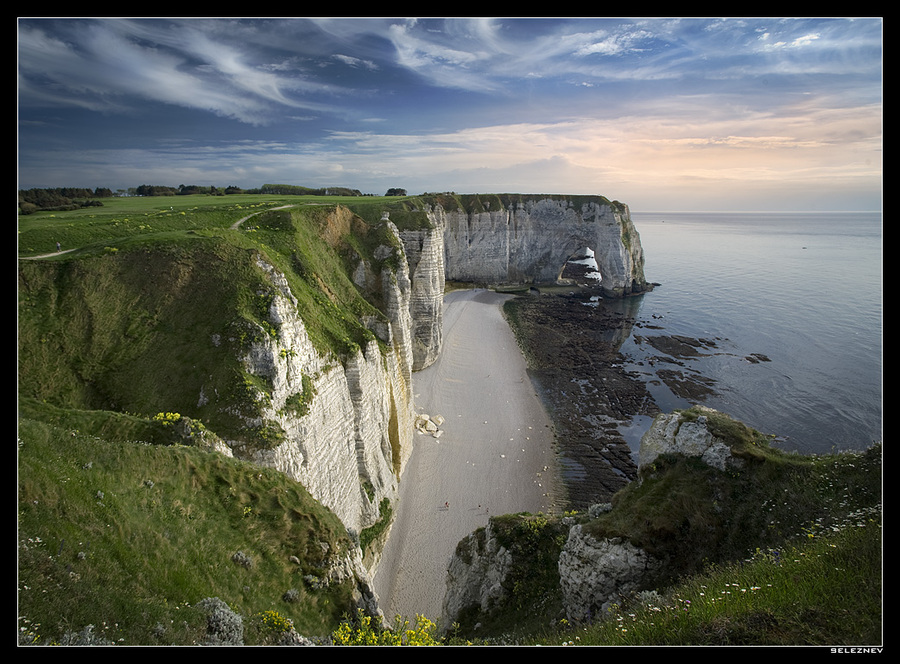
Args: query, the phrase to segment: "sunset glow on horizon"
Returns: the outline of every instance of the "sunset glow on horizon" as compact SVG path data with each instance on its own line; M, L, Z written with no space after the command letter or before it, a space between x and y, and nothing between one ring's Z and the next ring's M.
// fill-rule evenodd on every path
M18 23L18 188L74 186L124 188L145 184L257 187L267 183L348 187L378 195L395 186L416 194L428 191L597 194L627 203L634 210L881 210L883 167L882 19L878 18L574 19L22 19Z

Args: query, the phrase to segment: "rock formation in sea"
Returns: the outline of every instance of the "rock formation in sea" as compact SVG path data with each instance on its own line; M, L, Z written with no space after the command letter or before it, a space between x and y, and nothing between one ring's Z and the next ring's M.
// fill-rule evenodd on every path
M597 263L603 290L608 296L621 296L643 291L647 286L644 276L644 258L639 236L630 218L628 206L598 197L574 198L550 196L510 200L500 209L476 210L435 208L433 215L443 221L446 252L446 278L450 280L483 282L489 284L553 283L559 278L569 258L591 249Z
M631 542L627 536L596 537L580 524L569 519L568 535L558 557L559 584L566 618L573 623L590 622L606 612L611 605L634 593L651 588L665 565L665 561ZM508 549L498 543L491 524L461 541L449 565L443 617L444 624L452 624L462 613L476 607L484 613L503 602L508 593L507 578L518 562ZM692 420L677 412L660 414L642 440L640 452L641 470L649 468L659 456L676 454L695 458L718 470L741 468L744 462L734 454L731 445L714 433L707 417L717 412L710 409L698 408L700 415ZM599 511L610 510L609 504L593 508Z

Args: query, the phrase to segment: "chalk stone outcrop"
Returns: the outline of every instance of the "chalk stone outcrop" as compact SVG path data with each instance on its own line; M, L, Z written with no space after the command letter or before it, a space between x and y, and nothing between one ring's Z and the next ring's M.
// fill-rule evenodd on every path
M592 622L607 612L611 605L631 593L643 589L643 583L660 569L661 562L623 538L609 538L595 539L584 532L581 525L575 525L569 530L569 535L558 562L561 586L567 618L574 623Z
M488 613L493 606L505 597L503 583L513 564L512 554L502 546L494 535L491 521L488 525L464 539L459 545L455 554L450 561L447 574L447 588L444 598L442 613L444 625L451 625L463 609L473 606L478 606L482 612Z
M568 616L571 621L588 621L599 612L604 611L621 597L645 588L663 564L645 551L622 538L595 539L584 533L581 526L574 526L570 531L569 537L559 560L560 579ZM708 429L708 417L702 413L694 420L683 420L679 412L659 414L642 438L639 454L639 469L647 468L662 454L673 454L699 458L709 466L722 470L739 467L745 462L734 456L730 446ZM706 407L696 407L702 412L711 413L716 412Z
M604 292L609 296L620 297L648 289L643 272L644 258L639 236L630 218L628 206L618 203L612 203L601 197L576 198L537 197L514 202L502 209L473 212L435 208L431 214L444 228L446 279L498 284L551 283L559 278L568 259L585 248L593 250Z
M409 315L412 327L411 332L413 370L418 371L431 365L438 357L442 349L443 301L445 286L445 264L444 221L441 215L429 215L431 227L423 229L396 231L403 242L410 278Z
M731 448L725 441L715 436L708 428L706 415L701 415L694 421L689 420L683 421L678 412L658 415L642 438L639 453L639 467L646 467L653 463L658 456L670 453L690 457L700 457L707 465L722 470L743 465L743 460L733 455ZM698 407L700 411L715 412L705 407Z

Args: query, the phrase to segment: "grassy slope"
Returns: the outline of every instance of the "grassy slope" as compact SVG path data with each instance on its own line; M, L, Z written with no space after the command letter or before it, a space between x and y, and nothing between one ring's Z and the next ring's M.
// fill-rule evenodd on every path
M266 642L267 625L260 612L277 610L306 635L326 635L349 606L349 587L320 589L302 579L321 573L323 546L335 551L349 545L341 526L300 487L277 474L174 443L172 433L150 416L165 410L179 411L226 433L239 423L196 404L200 387L225 393L244 382L231 347L199 342L243 328L235 322L261 320L260 275L250 258L259 250L288 275L315 343L324 351L347 351L367 338L357 316L374 311L346 279L346 260L390 239L374 230L386 205L400 228L420 227L424 221L415 199L344 199L358 216L338 219L324 215L323 198L284 197L195 197L115 199L101 209L31 216L20 220L19 245L22 256L79 246L83 250L41 261L20 261L19 354L19 617L24 638L47 644L90 624L108 641L126 643L192 643L202 640L205 616L190 606L206 596L219 596L247 619L247 643ZM854 510L869 510L880 501L880 448L865 457L784 458L747 446L755 479L719 476L677 460L661 460L656 472L618 497L613 511L585 525L599 536L621 534L680 559L685 572L710 573L710 577L690 576L653 606L632 609L590 630L546 627L560 607L551 561L562 542L558 524L539 516L503 517L510 547L537 547L529 568L516 570L510 609L484 623L482 632L550 643L773 643L870 642L880 632L880 515L875 512L856 528L845 527ZM241 233L228 228L253 211L312 200L302 213L279 212L249 220ZM713 602L710 589L754 597L752 604ZM483 205L485 197L456 197L465 208ZM238 550L255 561L249 568L231 562ZM684 621L686 600L703 609ZM829 558L837 555L839 563L816 567L804 564ZM302 601L289 604L281 595L295 588ZM764 546L763 551L747 558L751 541ZM710 528L721 529L717 539L700 536ZM706 562L742 560L709 569Z
M322 352L344 353L371 337L358 320L362 313L378 314L347 279L346 259L369 252L386 237L348 214L336 221L332 206L312 205L253 217L240 232L229 228L249 212L298 201L294 198L256 207L249 201L200 197L117 200L98 210L30 216L20 220L20 248L24 254L46 251L60 237L64 248L78 243L81 250L41 260L19 261L19 461L20 617L27 634L45 644L91 624L123 643L192 643L202 636L203 616L186 608L206 596L218 596L247 618L264 610L278 610L308 636L327 634L350 606L348 586L318 590L302 579L322 573L325 551L338 552L352 545L336 518L309 497L303 488L278 474L177 444L178 439L152 416L170 411L195 418L216 433L259 439L264 432L248 431L225 405L251 410L246 377L235 358L248 334L258 334L264 324L269 291L253 258L259 252L288 275L312 338ZM250 569L233 564L230 557L240 549L255 561ZM281 595L293 587L301 601L285 603Z
M28 419L19 422L19 618L23 641L50 644L91 624L106 640L127 645L202 643L205 636L205 615L191 606L207 597L218 597L245 618L247 643L264 641L250 629L254 617L271 610L292 621L296 629L310 636L327 635L352 608L349 583L319 590L303 579L308 574L319 578L324 573L325 547L334 554L353 546L338 519L315 502L301 487L278 473L190 447L152 445L91 435L91 428L118 429L107 413L81 414L81 430ZM232 560L240 551L253 563L248 567ZM282 599L292 589L297 592L296 602Z

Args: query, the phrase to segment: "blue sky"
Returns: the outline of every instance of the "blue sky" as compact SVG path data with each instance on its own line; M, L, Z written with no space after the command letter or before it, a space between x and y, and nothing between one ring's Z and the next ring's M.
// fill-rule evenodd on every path
M18 188L71 186L121 189L146 184L257 187L270 182L315 187L341 185L378 195L395 186L416 194L427 191L599 194L625 202L634 210L881 210L883 125L882 19L734 18L717 19L345 18L321 19L25 19L18 19Z

